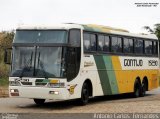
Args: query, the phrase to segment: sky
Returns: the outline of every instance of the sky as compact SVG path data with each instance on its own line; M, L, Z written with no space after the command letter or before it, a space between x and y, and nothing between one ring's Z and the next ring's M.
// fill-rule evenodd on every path
M0 31L5 30L9 30L16 29L18 26L23 25L50 25L58 23L68 23L91 24L95 24L120 28L128 30L131 32L136 33L140 33L145 32L147 31L143 29L143 26L149 26L153 28L153 24L160 23L160 0L0 0ZM134 4L137 3L159 3L157 7L138 7Z

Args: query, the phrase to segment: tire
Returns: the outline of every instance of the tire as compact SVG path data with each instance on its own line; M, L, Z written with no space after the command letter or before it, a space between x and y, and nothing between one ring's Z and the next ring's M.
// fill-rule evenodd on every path
M141 92L140 96L143 97L145 96L146 92L146 88L147 86L145 80L142 84L141 88Z
M134 88L133 97L136 98L140 97L141 93L141 86L139 82L136 82Z
M38 105L43 105L45 101L45 99L34 99L34 102Z
M81 96L80 101L80 105L86 105L88 103L89 99L89 87L87 83L84 83L82 87Z

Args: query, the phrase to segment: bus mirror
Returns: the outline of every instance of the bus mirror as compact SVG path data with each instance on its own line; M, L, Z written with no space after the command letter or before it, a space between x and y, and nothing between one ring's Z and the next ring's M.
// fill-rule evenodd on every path
M11 48L7 48L6 50L5 48L4 55L4 63L7 64L11 64L11 51L12 49Z

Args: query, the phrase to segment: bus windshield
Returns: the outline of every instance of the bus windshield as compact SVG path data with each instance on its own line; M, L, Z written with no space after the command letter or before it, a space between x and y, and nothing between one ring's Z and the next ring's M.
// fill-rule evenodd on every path
M67 31L65 30L17 30L16 33L15 38L13 42L14 43L67 43Z
M13 50L12 68L11 72L11 76L18 77L34 77L49 78L60 77L64 77L65 73L65 66L64 68L65 61L62 54L63 47L14 47Z

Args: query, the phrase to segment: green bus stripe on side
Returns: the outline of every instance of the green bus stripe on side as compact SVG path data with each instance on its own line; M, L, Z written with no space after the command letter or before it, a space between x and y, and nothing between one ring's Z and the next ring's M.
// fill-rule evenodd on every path
M86 26L88 25L83 25L84 29L87 30L94 31L94 29L90 27Z
M104 95L111 95L112 93L110 84L108 76L106 69L104 60L102 56L94 56L94 57L96 64L98 72L100 79L100 83L101 81L102 88Z
M118 94L119 93L118 88L118 86L115 74L114 69L112 63L112 58L109 56L103 56L104 62L105 62L105 66L107 70L108 78L109 76L109 81L111 86L112 94Z

